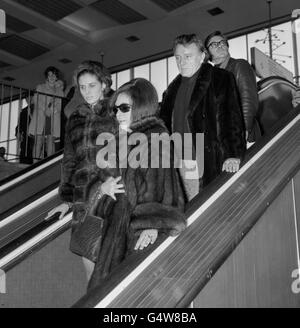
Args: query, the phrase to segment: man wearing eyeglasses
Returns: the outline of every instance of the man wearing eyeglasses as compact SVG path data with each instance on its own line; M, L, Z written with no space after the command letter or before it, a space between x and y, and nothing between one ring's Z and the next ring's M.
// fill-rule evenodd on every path
M242 109L246 131L246 141L253 142L258 139L260 135L260 131L256 116L258 109L258 95L255 74L249 63L243 59L235 59L230 56L229 49L229 45L226 37L219 31L216 31L208 35L205 41L205 46L210 56L210 59L214 65L226 70L232 72L235 78L239 92L239 98Z
M179 133L183 139L186 134L191 134L193 142L188 146L192 147L192 158L186 158L184 153L183 167L187 167L186 163L192 164L195 160L200 174L193 178L188 177L183 168L179 170L186 193L187 199L191 200L200 190L213 180L223 171L234 173L238 171L245 149L245 138L242 114L239 104L237 91L233 75L227 71L217 68L206 62L206 50L201 39L196 34L180 35L175 39L173 48L174 54L180 74L173 80L165 92L161 104L160 115L171 133ZM200 153L195 139L200 135L204 138L204 143L200 148ZM204 163L202 171L199 159Z

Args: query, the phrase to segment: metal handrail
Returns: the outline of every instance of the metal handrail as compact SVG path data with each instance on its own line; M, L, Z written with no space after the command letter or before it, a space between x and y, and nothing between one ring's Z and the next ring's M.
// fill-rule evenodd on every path
M47 151L47 157L60 147L62 131L64 124L58 125L58 121L56 109L60 111L60 122L63 118L63 106L65 97L15 86L0 82L0 126L6 129L6 138L3 137L3 130L2 133L2 139L0 139L0 146L4 146L9 160L17 159L22 163L31 163L35 160L39 160L43 158ZM44 111L49 113L43 117L39 114L40 106L44 106ZM28 136L29 127L33 137ZM31 127L30 126L30 120L34 120ZM45 130L48 126L49 130L47 134ZM49 108L49 102L53 104ZM32 108L34 103L36 108ZM27 107L24 102L27 101ZM11 137L14 134L16 138Z

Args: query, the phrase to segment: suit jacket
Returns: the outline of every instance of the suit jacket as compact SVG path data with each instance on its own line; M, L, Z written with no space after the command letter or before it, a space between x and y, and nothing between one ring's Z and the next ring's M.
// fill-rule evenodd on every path
M186 118L193 136L197 133L204 133L204 171L202 179L203 186L205 186L221 173L223 162L228 158L238 158L242 159L246 148L245 143L245 131L242 113L239 103L238 94L233 74L222 69L213 66L207 63L203 63L200 67L194 89L192 93ZM160 116L164 121L168 129L172 132L172 119L174 104L181 81L181 75L178 75L172 82L164 94L160 111Z

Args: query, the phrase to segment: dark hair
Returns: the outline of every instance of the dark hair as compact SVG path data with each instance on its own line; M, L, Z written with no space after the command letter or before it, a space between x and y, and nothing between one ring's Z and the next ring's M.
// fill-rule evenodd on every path
M219 31L215 31L213 32L207 36L204 42L205 47L209 52L208 47L209 43L211 39L215 36L219 36L223 38L226 42L228 47L229 47L228 40L226 36Z
M203 43L203 42L199 36L195 34L183 34L176 37L173 44L173 51L174 53L177 46L178 45L183 45L183 46L192 44L192 43L196 44L196 45L201 52L205 52L206 54L206 49Z
M151 116L156 115L158 110L158 97L157 92L154 86L148 80L141 78L136 78L122 85L113 95L110 100L110 107L113 107L119 95L123 93L129 96L132 100L132 123L136 122L144 118Z
M77 68L74 73L73 80L74 78L74 83L78 88L78 81L80 77L81 76L87 73L91 74L96 76L99 82L104 83L106 86L104 90L104 94L105 96L109 93L112 82L111 76L108 69L101 63L96 61L88 60L86 60L81 63Z
M46 68L44 72L44 75L47 80L48 76L48 73L51 72L57 77L58 80L60 77L60 72L57 68L53 66L50 66Z
M4 156L6 152L6 151L5 147L0 147L0 157L4 157Z

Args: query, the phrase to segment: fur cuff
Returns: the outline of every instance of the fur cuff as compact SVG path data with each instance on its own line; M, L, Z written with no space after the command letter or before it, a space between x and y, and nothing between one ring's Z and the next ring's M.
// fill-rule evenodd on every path
M74 186L71 185L67 183L64 183L60 185L59 190L59 192L60 198L64 201L69 203L74 201L73 200Z
M131 217L131 221L130 225L134 232L147 229L157 229L163 231L172 236L174 236L178 234L185 229L186 223L184 214L174 207L154 202L152 203L148 203L137 205Z

